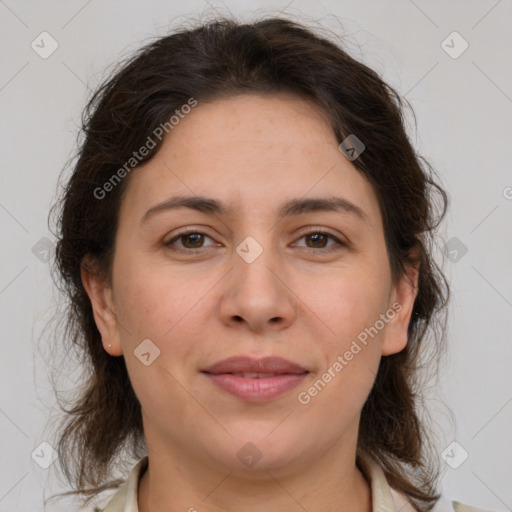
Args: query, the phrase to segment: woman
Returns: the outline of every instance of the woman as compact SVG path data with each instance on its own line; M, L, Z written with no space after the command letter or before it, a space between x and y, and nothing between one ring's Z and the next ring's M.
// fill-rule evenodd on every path
M79 494L90 497L120 484L120 480L105 484L123 448L140 460L103 511L165 511L420 510L477 510L454 502L445 508L438 499L436 466L431 461L425 429L416 412L418 359L425 350L441 347L448 285L430 255L432 233L445 213L446 195L411 145L404 130L401 98L373 71L350 57L334 43L291 21L271 17L249 25L223 19L162 38L143 48L94 94L84 117L84 137L77 162L62 199L57 264L70 300L69 327L72 341L85 353L92 374L65 420L58 447L62 469ZM432 193L439 192L443 211L435 214Z

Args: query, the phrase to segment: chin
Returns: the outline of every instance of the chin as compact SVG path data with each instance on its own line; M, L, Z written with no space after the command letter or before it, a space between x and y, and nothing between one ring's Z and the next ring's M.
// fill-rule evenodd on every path
M228 443L228 451L223 453L228 459L227 463L237 470L247 470L252 472L276 470L289 465L302 453L302 444L297 437L298 429L283 429L278 433L279 423L274 422L271 426L265 423L265 428L255 428L242 430L239 435L235 435Z

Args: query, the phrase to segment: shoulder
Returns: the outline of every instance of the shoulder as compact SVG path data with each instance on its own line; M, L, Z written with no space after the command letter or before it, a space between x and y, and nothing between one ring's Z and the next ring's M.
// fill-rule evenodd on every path
M490 512L490 511L463 504L457 501L452 501L454 511L459 512Z
M442 497L438 501L431 512L492 512L490 511L464 504L458 501L453 501ZM390 491L392 498L395 511L406 512L415 512L414 508L404 495L390 487Z
M148 461L148 457L144 455L133 468L128 476L127 480L120 486L115 494L108 502L104 509L98 512L138 512L137 498L138 492L138 486L140 478L147 468Z
M393 512L397 511L404 512L416 512L416 510L406 496L390 486L382 469L376 461L369 457L361 456L360 458L361 468L367 477L371 485L373 508L374 512ZM442 497L436 503L431 512L492 512L455 501L446 499Z
M438 501L431 512L492 512L490 511L464 504L458 501L453 501L442 497ZM404 512L415 512L415 510L405 496L394 489L390 487L390 492L393 500L394 510Z
M449 500L445 498L440 498L433 508L431 512L492 512L486 510L467 505L457 501ZM405 496L394 489L389 487L394 506L392 510L403 512L414 512L416 510Z

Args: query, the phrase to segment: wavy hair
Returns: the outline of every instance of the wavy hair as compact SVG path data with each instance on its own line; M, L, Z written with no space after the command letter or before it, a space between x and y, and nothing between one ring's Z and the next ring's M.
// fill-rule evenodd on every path
M365 143L366 149L352 164L374 186L379 202L391 272L395 283L404 276L408 265L420 265L418 289L408 330L408 345L399 353L383 357L372 389L362 409L356 453L371 457L381 466L391 486L406 495L419 511L430 511L439 497L436 490L439 471L429 449L429 433L417 410L423 397L418 371L427 364L430 373L444 343L449 285L433 256L435 231L447 211L447 196L429 163L417 154L405 130L405 108L411 106L373 70L349 55L340 44L298 22L283 17L267 17L248 24L224 17L176 31L146 44L119 65L94 93L84 110L76 160L60 197L51 210L57 215L57 242L54 272L57 285L65 297L64 343L75 351L84 371L80 386L76 389L59 428L57 448L60 468L74 490L64 494L79 494L87 502L102 491L118 486L122 480L110 480L117 458L127 453L136 458L146 455L140 403L133 391L123 357L111 357L103 348L90 303L81 279L81 268L86 258L92 258L96 272L110 280L120 202L129 178L129 173L100 200L95 194L146 142L148 136L193 97L199 102L249 93L270 95L280 92L298 95L315 103L326 115L339 143L352 133ZM162 142L157 140L156 147L136 164L146 163L158 152Z

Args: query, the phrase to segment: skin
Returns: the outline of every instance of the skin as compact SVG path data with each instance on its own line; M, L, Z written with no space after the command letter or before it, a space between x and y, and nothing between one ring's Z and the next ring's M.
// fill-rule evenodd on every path
M371 511L370 485L354 462L361 409L373 385L381 357L401 351L407 343L407 328L416 294L417 272L413 267L399 283L392 283L380 211L374 189L341 152L325 115L313 104L291 95L244 95L199 104L169 133L156 157L132 172L121 205L111 285L85 269L82 274L105 349L113 356L124 356L131 381L141 405L150 466L140 481L138 502L140 512L159 510L243 511ZM199 371L231 355L278 355L300 364L310 372L302 385L268 402L248 403L217 388ZM298 393L308 389L349 347L358 334L374 324L397 301L403 308L306 406L297 401ZM284 218L277 217L277 209L286 199L334 196L344 197L366 213L366 221L348 212L311 212ZM141 223L145 211L174 195L202 195L227 203L234 210L232 215L210 215L185 208L161 212ZM252 236L264 250L254 262L248 263L234 250L248 236ZM147 367L133 353L143 339L150 339L160 350L160 356ZM263 454L258 463L249 468L241 463L236 454L249 441ZM303 235L322 227L347 245L326 253L337 242ZM165 246L182 227L206 234L202 241L185 237Z

